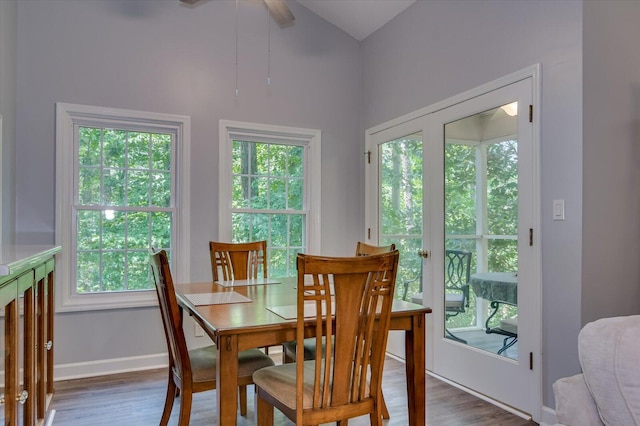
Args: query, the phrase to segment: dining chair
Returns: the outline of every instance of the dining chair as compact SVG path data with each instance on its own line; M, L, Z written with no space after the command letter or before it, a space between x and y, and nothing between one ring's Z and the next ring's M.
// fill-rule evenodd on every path
M384 246L380 246L372 245L359 241L356 246L356 256L365 256L390 252L395 251L395 244ZM296 341L291 341L283 343L283 363L290 363L295 362L297 345ZM316 339L310 338L305 340L304 348L305 350L305 360L309 360L314 359L316 353L315 340ZM325 343L323 340L323 348L322 353L324 354Z
M267 278L267 259L266 255L267 241L261 241L238 243L231 243L210 241L209 243L213 281L226 280L241 280L257 278L261 276Z
M183 329L182 317L177 300L167 255L164 249L150 254L150 264L158 298L169 355L169 373L166 399L160 425L167 425L171 414L175 398L179 393L181 397L180 410L178 425L185 426L189 424L193 393L216 389L216 377L217 351L214 345L188 350ZM241 415L246 415L247 407L246 386L253 383L252 374L259 369L274 365L273 360L259 349L251 349L238 353L238 364L239 402Z
M393 244L382 246L371 245L360 241L357 241L355 256L367 256L377 254L392 252L395 250L395 244ZM295 361L297 345L296 341L291 341L283 343L283 363L291 363ZM316 341L312 337L304 340L304 357L305 361L314 359L316 352ZM390 415L383 396L382 395L381 401L383 417L385 419L389 419ZM322 354L324 354L326 349L326 338L323 336L322 345Z
M471 271L472 252L461 250L445 250L444 267L445 309L445 327L446 337L466 344L467 341L453 334L446 326L446 321L451 318L465 312L470 304L470 288L469 284ZM408 290L410 284L414 282L418 282L421 289L422 283L422 261L418 275L402 283L403 287L403 300L407 300ZM423 292L421 291L410 296L411 303L423 304Z
M453 334L446 326L446 322L451 318L463 313L465 313L470 304L469 287L472 252L461 250L445 250L445 330L448 338L467 344L467 341Z
M257 391L257 419L260 426L273 425L274 406L298 425L314 425L336 421L342 425L346 419L368 414L371 425L379 425L382 421L381 404L381 384L399 254L397 250L392 252L368 256L340 258L298 254L297 261L298 276L297 285L296 362L269 367L256 371L253 378ZM304 361L304 334L310 329L315 332L316 354L313 360ZM322 355L322 338L325 334L334 338L325 340L326 356ZM331 317L333 321L324 320Z

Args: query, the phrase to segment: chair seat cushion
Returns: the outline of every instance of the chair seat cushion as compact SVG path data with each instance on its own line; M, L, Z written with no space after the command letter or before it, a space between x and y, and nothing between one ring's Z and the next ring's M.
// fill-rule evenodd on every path
M261 388L290 409L296 410L296 363L289 363L261 369L254 373L253 378L255 385ZM313 392L315 368L315 360L304 361L303 409L307 409L313 407ZM368 385L365 390L365 396L369 393ZM321 377L320 382L323 382Z
M640 315L606 318L589 323L583 327L579 335L579 356L586 384L594 400L603 423L608 426L627 425L640 425L640 370L638 366L638 355L640 351Z
M296 363L290 363L272 367L264 368L255 372L253 376L253 380L255 384L277 399L292 410L296 409ZM313 382L315 361L305 361L305 381L303 401L303 405L304 409L312 407L313 389Z
M517 334L518 332L518 324L517 317L515 318L509 318L500 320L500 329L510 333Z
M463 308L464 302L464 295L461 293L445 293L445 310L458 310Z
M189 350L189 354L192 370L192 377L194 382L212 381L216 379L217 357L217 347L214 345ZM238 377L251 377L254 372L258 369L274 365L274 361L267 355L263 352L257 349L252 349L239 352L238 357Z

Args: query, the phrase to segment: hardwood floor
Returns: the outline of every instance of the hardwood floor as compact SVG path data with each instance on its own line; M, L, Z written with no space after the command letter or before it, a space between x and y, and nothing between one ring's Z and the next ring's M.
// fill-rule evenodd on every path
M163 408L167 379L165 370L153 370L92 378L56 382L52 408L56 411L53 426L149 426L158 424ZM427 376L427 426L494 425L511 426L536 425L432 377ZM384 394L392 418L385 423L390 426L402 426L407 424L407 414L404 364L392 358L385 360ZM215 391L195 394L190 425L196 426L217 424L214 417L215 403ZM255 425L252 386L249 392L248 413L246 417L238 416L238 426ZM294 424L276 411L275 426L288 426ZM348 421L350 426L363 426L369 424L368 418L363 417ZM169 425L177 425L179 397L175 403Z

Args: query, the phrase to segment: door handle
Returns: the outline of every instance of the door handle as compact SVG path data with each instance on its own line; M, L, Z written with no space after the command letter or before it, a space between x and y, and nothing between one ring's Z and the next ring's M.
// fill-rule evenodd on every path
M427 258L429 257L429 252L426 250L419 249L417 253L418 255L419 256L426 259Z

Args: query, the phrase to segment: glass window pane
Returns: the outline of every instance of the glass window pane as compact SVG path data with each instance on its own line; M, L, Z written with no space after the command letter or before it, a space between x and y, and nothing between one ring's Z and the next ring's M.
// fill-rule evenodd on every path
M303 160L304 148L300 146L290 146L288 150L288 172L289 176L294 177L303 177L303 170L304 172L303 164Z
M232 208L249 208L249 194L250 188L248 184L249 178L245 176L233 176L232 201Z
M288 232L289 236L289 245L292 247L303 247L303 236L305 228L304 227L304 215L290 215L289 218L290 223Z
M102 256L103 265L102 276L102 291L121 291L125 290L125 255L124 251L112 251L114 252L105 251Z
M445 143L445 227L445 233L449 235L467 235L476 233L476 155L477 147L472 145Z
M103 204L115 206L126 206L125 195L126 184L125 183L125 174L124 170L110 169L103 169Z
M165 173L155 173L152 175L151 186L151 205L158 207L169 207L172 205L171 196L171 175L170 171Z
M171 169L172 145L172 137L168 134L151 134L152 148L152 168L155 170L163 170L168 171Z
M105 129L103 133L103 158L105 167L125 168L125 164L126 142L127 132L123 130L119 130Z
M287 147L283 145L270 144L270 153L269 157L270 161L270 176L287 176Z
M252 142L234 140L232 147L232 209L251 209L254 213L232 211L232 240L236 242L266 240L269 249L282 249L273 259L280 266L269 266L270 273L277 270L295 274L295 258L291 259L292 247L299 251L304 249L305 214L296 215L284 214L288 210L304 210L304 147L273 143ZM274 213L265 211L282 211L283 214ZM294 269L289 269L292 264Z
M256 241L265 240L270 241L271 223L271 214L251 214L251 240Z
M148 171L137 171L129 170L128 175L127 191L128 205L131 206L149 206L149 195L150 175Z
M142 169L147 170L150 166L151 135L148 133L128 132L128 147L127 152L129 157L127 167L131 169Z
M251 241L251 215L242 213L232 213L232 238L233 242L242 242Z
M172 248L171 242L172 230L173 228L172 213L168 212L155 212L151 214L151 246L157 249L163 249L168 250Z
M76 277L77 293L83 293L100 291L101 278L100 269L100 253L96 252L85 252L79 251L77 255Z
M517 255L517 239L488 239L488 272L518 272Z
M282 215L274 214L271 220L271 247L287 247L288 245L289 228L288 225L288 215L280 214Z
M248 163L248 152L247 143L242 141L233 141L232 150L232 173L235 175L248 173L248 169L246 166Z
M494 235L517 235L518 212L517 208L518 192L518 164L517 143L514 139L499 143L490 145L487 149L487 172L488 176L487 187L487 209L488 233Z
M149 233L150 227L150 214L146 212L128 212L127 237L127 242L126 247L130 249L148 249L150 237Z
M151 281L149 263L149 254L145 251L128 251L127 274L127 290L143 290L151 288Z
M250 208L255 209L267 209L269 205L268 202L268 182L269 182L267 178L251 178L251 191Z
M79 167L78 195L78 202L82 205L95 205L100 204L100 170L96 168Z
M100 143L102 134L101 129L80 127L79 130L79 144L78 148L79 150L78 154L79 164L83 166L100 166Z
M269 180L269 208L276 210L285 210L287 207L287 187L285 179L273 178Z
M251 143L250 145L252 156L256 159L252 161L250 172L253 174L263 175L267 175L269 171L269 164L270 160L269 151L270 145L262 143Z
M303 210L303 179L290 179L288 189L288 208L296 210Z
M100 248L100 223L101 211L77 211L77 243L77 250L95 250Z
M287 276L288 268L287 269L288 264L287 251L286 249L280 249L271 248L269 251L269 258L268 275L275 277L282 277Z
M126 130L78 127L78 200L79 204L102 207L101 211L78 211L76 218L76 231L77 258L76 271L78 292L120 291L146 289L150 288L148 268L148 250L150 246L170 250L172 246L172 223L173 179L172 161L174 137L170 134L160 134L149 132L130 132ZM122 207L136 208L138 211L123 211ZM154 210L161 209L167 210L150 212L152 205Z
M119 249L125 247L125 238L127 214L124 212L109 210L103 212L102 221L102 249Z

